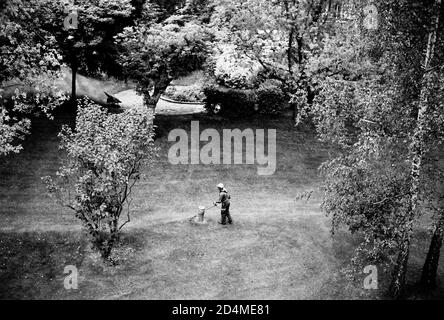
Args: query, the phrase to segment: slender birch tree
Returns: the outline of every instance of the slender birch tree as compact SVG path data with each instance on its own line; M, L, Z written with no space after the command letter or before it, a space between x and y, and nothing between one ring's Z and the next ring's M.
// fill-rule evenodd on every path
M405 224L406 228L403 233L399 248L398 258L393 272L393 276L390 288L390 292L393 297L398 298L404 294L409 253L410 244L412 233L412 228L416 213L418 209L420 189L420 179L424 156L427 151L427 138L430 118L429 109L429 103L430 89L432 86L432 74L429 70L435 54L435 46L437 38L437 31L439 26L441 9L441 0L436 0L435 5L435 16L433 19L434 23L429 33L423 67L424 72L419 101L418 113L412 141L410 146L411 158L411 176L410 199L408 208L405 217Z

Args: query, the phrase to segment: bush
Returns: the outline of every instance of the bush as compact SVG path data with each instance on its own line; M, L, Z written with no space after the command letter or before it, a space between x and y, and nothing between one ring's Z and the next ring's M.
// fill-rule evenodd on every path
M268 80L255 89L235 89L229 88L213 83L206 86L203 91L206 97L205 101L206 103L205 107L209 113L218 114L229 117L249 116L258 113L264 115L275 115L280 113L288 107L288 98L282 90L277 81Z
M194 84L189 86L176 86L170 85L164 93L164 96L176 101L190 102L203 101L205 97L202 91L201 84Z
M260 114L268 115L272 115L279 114L288 107L288 98L282 90L279 85L277 81L268 80L260 85L256 92L257 98L258 110Z
M229 88L216 85L209 85L204 88L204 93L206 97L205 103L206 101L205 107L209 113L217 113L224 116L231 117L240 117L252 115L257 111L255 107L256 103L255 93L254 90L231 89ZM219 110L216 108L220 106Z
M156 152L153 139L154 129L152 122L152 115L145 110L130 109L118 114L109 114L101 107L86 100L80 101L74 130L67 126L63 126L60 136L62 141L60 147L68 153L64 165L58 170L56 179L48 176L42 178L46 184L49 192L63 205L75 211L76 217L80 219L92 238L92 242L100 252L103 258L108 259L112 249L117 241L122 227L130 221L129 206L133 187L140 178L142 166L151 164ZM119 218L126 213L126 221L121 223Z
M229 87L229 88L244 89L251 87L251 81L247 75L243 74L236 74L222 73L217 75L217 80L219 84Z

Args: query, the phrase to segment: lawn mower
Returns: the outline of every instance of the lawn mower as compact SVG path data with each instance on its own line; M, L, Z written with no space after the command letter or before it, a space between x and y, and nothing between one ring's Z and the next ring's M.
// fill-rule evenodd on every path
M206 210L208 210L217 206L218 205L214 204L208 207L200 206L199 206L197 215L195 215L189 218L189 220L191 223L200 224L207 224L207 222L204 217Z

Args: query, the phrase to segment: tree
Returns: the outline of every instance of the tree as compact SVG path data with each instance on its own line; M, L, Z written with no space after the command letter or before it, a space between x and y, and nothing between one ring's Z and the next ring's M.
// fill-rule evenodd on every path
M337 71L324 78L319 78L320 92L311 110L321 139L337 144L343 154L323 165L323 171L326 175L324 207L333 217L333 227L343 223L353 232L361 233L363 239L352 262L360 265L369 259L385 265L392 271L390 294L398 299L404 295L410 243L413 231L413 226L424 211L426 205L437 203L435 195L425 192L427 186L436 184L440 175L424 173L427 158L436 144L442 143L442 126L441 74L443 42L437 37L439 16L443 11L434 5L424 6L401 0L377 2L381 23L379 29L368 31L362 28L350 28L343 36L325 40L321 60L311 62L321 65L336 66ZM440 229L437 227L431 251L424 267L424 272L432 276L437 260L436 249L440 243ZM429 163L429 168L437 168L436 164ZM426 52L425 59L421 60L422 52Z
M125 28L122 33L116 36L116 42L121 48L121 55L119 60L128 76L137 81L137 91L143 94L146 105L151 108L155 108L158 100L173 79L179 76L184 75L201 67L205 61L207 54L207 44L210 37L205 28L192 16L171 16L158 22L161 15L152 13L161 12L158 7L150 3L146 3L144 12L141 19L132 27Z
M1 3L0 12L0 127L0 156L13 152L19 152L22 148L20 142L29 132L31 125L30 117L42 113L50 117L52 111L64 98L62 94L55 89L54 82L59 76L60 66L62 58L55 46L55 39L53 35L33 23L36 10L44 1L37 1L31 2L19 0L10 0Z
M397 298L404 294L405 284L405 278L409 254L410 241L413 228L412 224L419 206L421 172L425 155L428 151L427 137L429 133L430 123L433 119L434 114L430 112L429 103L429 99L431 92L433 74L429 70L432 66L432 61L434 60L435 48L441 13L441 0L436 0L436 4L434 7L433 23L429 32L424 61L423 66L423 75L421 83L421 89L418 104L418 111L414 130L412 140L410 144L411 162L411 177L409 205L406 214L406 219L405 223L407 227L403 230L402 237L399 248L399 252L393 275L390 291L392 295Z
M76 75L78 71L86 75L97 76L103 72L117 76L122 76L116 61L117 57L117 52L112 38L126 26L132 23L131 17L139 15L129 0L96 0L92 1L80 0L73 1L73 5L67 6L65 1L40 0L41 4L35 8L34 15L42 18L32 22L53 35L56 40L56 47L63 57L64 62L71 67L72 81L72 88L71 97L75 102L76 88Z
M421 285L427 289L432 289L436 287L436 282L437 272L444 231L444 188L443 184L444 178L444 172L439 160L438 156L444 140L444 68L442 65L429 72L433 72L432 79L433 86L429 98L429 108L430 116L434 121L429 121L429 125L427 141L429 152L425 155L422 170L422 176L423 184L427 187L424 192L426 198L431 200L427 202L428 209L434 213L433 218L433 231L428 252L423 267L421 279ZM437 50L436 55L441 56L440 50ZM437 49L440 49L438 45Z
M397 92L384 87L374 80L366 79L366 81L333 81L329 86L325 84L314 104L315 120L322 139L333 143L339 147L340 155L323 164L321 168L325 178L323 187L324 193L323 208L332 218L332 231L344 224L354 234L358 234L361 240L357 248L350 267L346 270L348 275L361 274L364 266L370 264L377 264L381 270L390 272L393 268L405 227L405 216L408 209L410 186L409 166L405 160L408 148L407 139L401 136L408 122L404 121L406 109L397 104Z
M317 0L310 0L298 1L288 0L270 1L262 0L258 1L248 0L237 1L223 0L217 7L213 16L213 24L220 42L234 44L240 56L244 56L257 62L262 68L262 77L266 79L275 79L280 81L283 89L288 95L293 96L294 111L293 115L296 119L297 109L307 104L311 104L315 94L312 79L313 74L309 73L307 66L310 58L319 54L322 49L319 45L325 34L332 31L334 22L331 18L331 13L327 5L329 1Z
M86 100L78 107L75 130L64 126L60 134L61 140L60 148L68 154L64 165L59 170L56 178L46 177L42 178L46 184L49 192L64 206L73 210L93 239L93 243L105 259L110 257L111 251L118 238L120 230L130 221L130 210L131 196L134 186L140 178L143 166L151 163L155 156L156 152L153 142L154 131L152 122L153 116L150 112L132 109L119 114L108 114L104 109ZM127 220L119 225L119 220L126 210Z
M40 0L36 1L6 0L0 9L0 37L1 49L0 72L0 98L1 102L0 119L0 154L6 154L10 152L18 152L21 148L20 142L29 131L31 124L30 117L44 112L50 118L51 111L67 98L55 87L55 80L61 77L61 62L68 63L72 69L73 98L75 96L75 76L78 69L88 74L93 74L112 65L106 57L112 52L109 48L111 30L117 31L130 22L129 17L133 9L129 1L76 1L76 11L78 15L78 28L74 30L64 30L64 21L73 8L66 11L66 1L58 1Z

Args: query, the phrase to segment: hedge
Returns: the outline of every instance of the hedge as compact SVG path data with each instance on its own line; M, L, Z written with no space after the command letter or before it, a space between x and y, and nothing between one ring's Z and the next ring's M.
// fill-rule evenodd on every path
M204 93L206 97L205 102L205 107L209 113L217 113L223 116L232 117L240 117L252 115L256 112L255 108L256 100L254 90L233 89L215 85L204 87ZM220 110L215 110L217 105L221 106Z
M205 101L205 107L209 113L214 114L216 113L222 116L231 117L244 117L259 113L265 115L273 115L281 113L288 105L288 98L280 88L276 82L267 80L256 89L235 89L229 88L215 84L208 85L204 87ZM219 105L219 110L216 109Z

